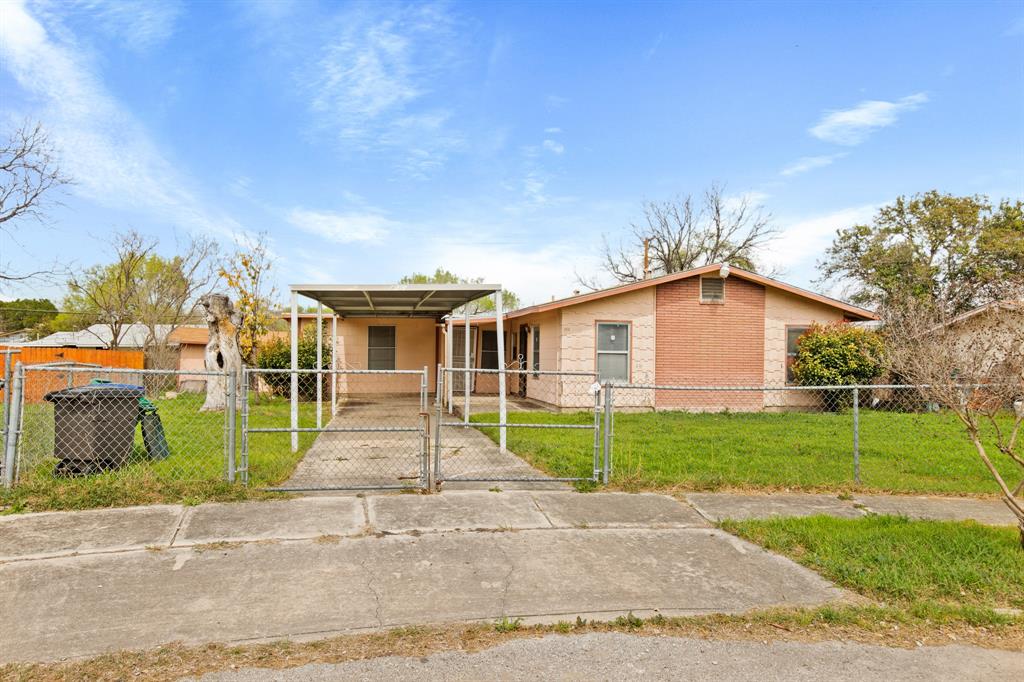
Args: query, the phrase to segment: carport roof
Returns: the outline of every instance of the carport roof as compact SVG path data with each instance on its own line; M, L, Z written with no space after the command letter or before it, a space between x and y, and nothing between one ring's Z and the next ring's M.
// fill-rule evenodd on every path
M391 316L428 317L437 318L450 313L456 308L472 301L500 290L502 286L495 284L407 284L385 285L352 285L296 284L289 286L292 292L316 301L331 309L335 314L345 317L384 317Z

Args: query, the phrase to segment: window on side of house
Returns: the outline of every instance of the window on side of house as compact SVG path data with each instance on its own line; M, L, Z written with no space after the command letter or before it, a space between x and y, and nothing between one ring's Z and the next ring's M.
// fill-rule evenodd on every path
M630 377L630 327L628 323L597 323L597 370L600 382L610 381L628 382Z
M536 374L541 370L540 351L540 326L532 326L532 369Z
M396 370L396 335L394 326L368 326L368 357L367 368L373 370Z
M494 330L483 330L481 342L482 343L481 352L481 369L499 369L498 363L497 332Z
M706 276L700 277L700 299L702 303L722 303L725 299L725 281L722 277Z
M809 328L801 325L800 327L786 327L786 382L791 384L794 380L792 368L797 356L797 344L798 340Z

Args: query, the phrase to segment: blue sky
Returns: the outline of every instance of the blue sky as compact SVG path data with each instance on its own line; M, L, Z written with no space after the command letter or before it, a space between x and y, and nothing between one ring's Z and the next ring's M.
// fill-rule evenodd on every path
M158 237L166 253L188 232L204 232L227 242L265 231L277 260L274 279L282 291L295 282L387 282L438 266L503 283L531 303L572 291L575 271L594 273L602 233L615 240L646 200L699 192L714 181L765 206L783 232L763 258L794 284L811 286L817 260L837 229L869 218L877 208L900 194L928 190L1024 197L1024 6L1020 3L447 3L413 4L298 2L155 3L70 0L0 4L0 117L6 130L27 117L43 121L76 181L44 226L23 222L14 238L0 234L0 260L29 267L57 258L81 267L108 259L105 236L128 227ZM61 295L55 286L6 289L1 295Z

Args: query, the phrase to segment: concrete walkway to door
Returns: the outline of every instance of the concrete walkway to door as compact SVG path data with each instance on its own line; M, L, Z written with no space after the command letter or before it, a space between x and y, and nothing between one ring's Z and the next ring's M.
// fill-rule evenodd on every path
M327 428L386 428L411 429L403 431L358 432L327 432L320 434L297 466L291 477L279 487L287 489L415 487L419 485L421 461L421 418L419 397L414 394L382 397L352 397L340 403L336 415L326 424ZM443 472L461 478L520 479L537 479L546 477L544 473L534 468L510 451L502 452L492 440L475 428L446 427L442 435L441 455ZM431 401L428 405L430 421L429 449L434 449L434 434L437 427L436 408ZM451 487L489 488L494 483L453 483ZM459 417L444 414L445 422L459 421Z
M336 633L421 624L521 618L526 622L613 618L631 611L640 616L739 612L778 605L816 605L850 596L805 568L710 526L695 510L669 497L655 494L473 491L440 494L309 497L280 501L58 512L0 517L0 663L81 657L128 648L148 648L174 641L197 643L323 637Z

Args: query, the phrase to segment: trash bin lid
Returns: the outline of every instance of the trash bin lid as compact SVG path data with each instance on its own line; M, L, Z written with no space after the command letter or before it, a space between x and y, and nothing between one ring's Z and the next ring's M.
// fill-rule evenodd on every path
M44 400L51 402L63 400L86 400L90 401L99 399L120 398L138 399L144 395L144 390L142 386L127 384L97 384L77 387L51 392L44 396Z

